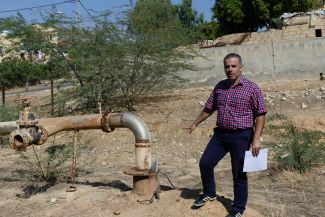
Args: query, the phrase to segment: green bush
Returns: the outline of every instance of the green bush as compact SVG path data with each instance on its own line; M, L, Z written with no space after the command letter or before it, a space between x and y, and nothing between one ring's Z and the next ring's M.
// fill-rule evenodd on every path
M34 149L34 156L30 156L29 154L23 152L19 152L24 161L26 161L27 165L30 167L32 176L34 180L40 181L44 181L53 182L57 181L63 173L63 169L64 170L68 169L63 165L67 160L71 158L72 154L72 144L60 144L56 145L51 145L45 149L44 153L37 153L34 147L29 147Z
M325 137L325 133L317 131L310 131L303 129L299 129L295 127L292 123L286 121L280 129L280 137L278 137L281 142L280 149L277 153L277 157L279 164L281 168L298 170L300 172L305 172L309 170L312 166L319 164L324 163L325 147L324 139Z

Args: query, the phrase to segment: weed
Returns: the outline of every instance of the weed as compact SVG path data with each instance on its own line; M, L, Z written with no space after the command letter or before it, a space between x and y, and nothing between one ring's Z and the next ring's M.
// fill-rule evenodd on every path
M300 172L305 172L309 170L313 166L317 164L324 163L325 145L324 141L325 133L316 131L310 131L303 129L299 129L290 122L285 122L281 128L285 130L282 133L280 130L280 136L277 137L282 143L278 146L280 150L277 153L277 159L279 164L281 168L298 170Z
M267 120L267 122L273 121L276 120L285 120L289 119L284 115L279 113L272 113L274 114L270 114L266 116Z
M57 180L62 172L64 163L72 156L72 144L59 144L57 145L53 145L45 149L44 153L39 154L35 149L35 147L33 144L32 147L35 158L28 155L23 152L19 152L22 158L27 164L31 168L34 180L52 182Z
M268 124L266 128L266 133L270 134L276 139L268 142L268 146L274 148L275 154L279 168L290 169L296 170L302 173L308 171L313 165L324 163L325 147L324 138L325 140L325 132L314 131L310 131L305 129L299 129L285 116L281 114L275 113L268 117Z

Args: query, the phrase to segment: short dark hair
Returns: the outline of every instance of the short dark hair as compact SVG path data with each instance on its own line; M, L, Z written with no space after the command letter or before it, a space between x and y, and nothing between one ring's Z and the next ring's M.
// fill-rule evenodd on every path
M232 58L237 58L239 61L240 65L242 65L242 59L240 55L236 53L231 53L227 54L224 58L223 62L225 63L226 60Z

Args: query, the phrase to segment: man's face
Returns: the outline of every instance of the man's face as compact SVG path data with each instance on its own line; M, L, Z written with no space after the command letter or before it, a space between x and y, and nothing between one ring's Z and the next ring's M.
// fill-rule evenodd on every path
M238 58L234 57L233 57L226 59L224 63L224 69L227 77L230 82L233 83L240 79L241 74L242 66L239 61Z

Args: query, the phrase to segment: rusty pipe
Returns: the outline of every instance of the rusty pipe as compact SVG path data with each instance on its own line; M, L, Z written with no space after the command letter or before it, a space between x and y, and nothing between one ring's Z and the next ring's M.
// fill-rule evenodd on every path
M106 113L103 115L88 115L50 118L38 119L36 127L25 128L14 130L11 134L11 143L13 148L20 150L26 149L28 145L33 144L42 145L47 139L47 137L62 131L97 129L103 129L106 133L116 128L128 128L133 132L135 139L136 170L147 170L151 168L151 156L150 133L145 123L136 115L129 113Z
M82 130L93 129L101 129L101 120L102 116L100 115L83 115L79 116L72 116L64 117L52 118L38 119L38 125L43 127L42 128L47 132L48 137L49 136L53 135L62 131Z
M9 135L13 130L17 129L18 125L17 127L16 121L11 121L7 122L0 122L0 136L2 136Z

